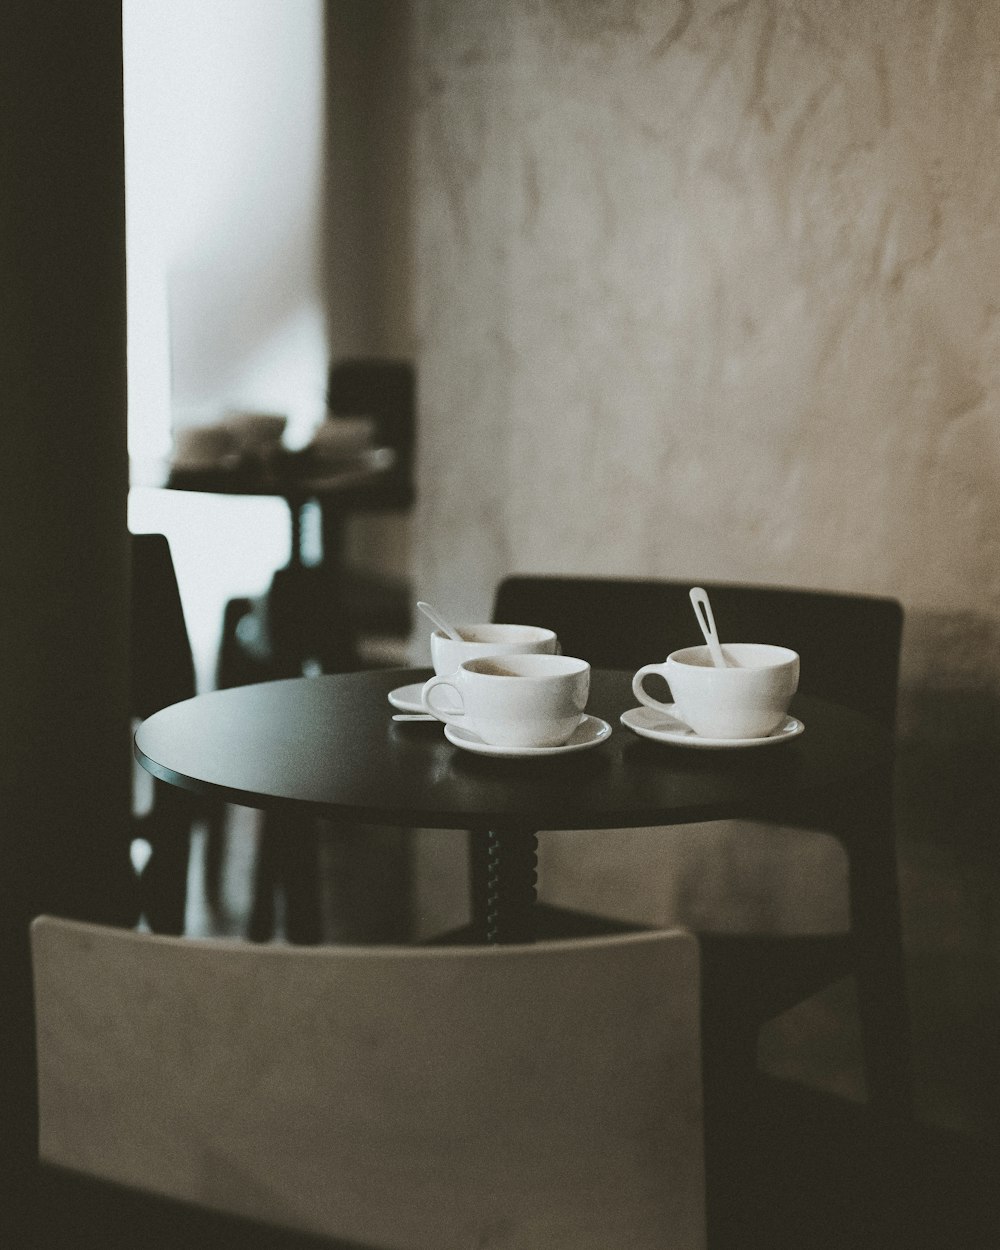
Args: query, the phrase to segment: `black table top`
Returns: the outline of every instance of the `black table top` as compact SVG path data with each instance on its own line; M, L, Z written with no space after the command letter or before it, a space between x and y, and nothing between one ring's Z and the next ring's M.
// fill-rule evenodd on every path
M787 799L846 788L892 758L889 735L860 714L824 701L797 696L791 710L806 724L803 735L781 744L747 750L706 751L661 744L640 738L619 722L620 713L636 705L628 672L594 670L587 711L611 723L612 737L591 749L555 756L520 759L475 755L448 743L438 722L392 722L388 691L430 676L429 670L397 669L292 679L212 692L162 710L144 721L135 735L136 758L158 779L255 808L284 808L367 823L439 828L607 828L665 824L766 813Z
M375 446L332 463L325 463L302 452L287 452L268 466L254 461L239 463L228 469L198 469L170 468L164 484L168 489L231 495L274 496L290 499L320 498L340 493L377 480L394 466L396 457L392 448Z

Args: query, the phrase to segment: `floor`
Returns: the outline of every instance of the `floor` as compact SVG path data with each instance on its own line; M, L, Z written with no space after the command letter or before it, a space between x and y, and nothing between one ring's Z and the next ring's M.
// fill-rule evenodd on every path
M997 1185L997 1158L972 1139L923 1126L905 1133L877 1134L856 1104L792 1084L766 1080L759 1091L760 1120L738 1174L731 1177L726 1204L710 1205L708 1250L995 1250L1000 1244L1000 1189ZM182 1245L205 1250L376 1250L277 1230L63 1174L42 1174L36 1240L18 1245L18 1250L112 1250L173 1250Z

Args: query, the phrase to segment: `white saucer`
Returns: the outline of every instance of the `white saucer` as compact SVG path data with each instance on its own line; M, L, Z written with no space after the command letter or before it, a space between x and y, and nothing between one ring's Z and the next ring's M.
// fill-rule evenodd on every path
M624 712L620 717L621 723L639 735L655 741L688 747L706 749L728 749L761 747L787 741L801 734L805 727L802 721L787 715L778 727L765 737L724 739L699 736L684 722L675 716L644 706L640 706Z
M486 743L477 735L454 724L445 724L444 731L446 738L455 745L469 751L486 755L519 758L558 755L585 749L603 742L611 735L612 728L605 720L586 714L568 741L558 746L542 747L504 747Z
M419 682L395 688L388 695L388 700L391 705L401 711L418 713L425 711L421 699L421 693L424 682Z

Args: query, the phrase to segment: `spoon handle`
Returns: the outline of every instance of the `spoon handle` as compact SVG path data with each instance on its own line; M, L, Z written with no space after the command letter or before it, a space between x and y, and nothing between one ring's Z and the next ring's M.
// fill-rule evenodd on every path
M419 600L416 605L419 610L447 636L455 641L463 641L461 634L450 624L441 617L430 604Z
M699 625L704 636L714 665L719 668L728 667L727 663L723 655L710 602L706 591L700 587L692 587L689 594Z

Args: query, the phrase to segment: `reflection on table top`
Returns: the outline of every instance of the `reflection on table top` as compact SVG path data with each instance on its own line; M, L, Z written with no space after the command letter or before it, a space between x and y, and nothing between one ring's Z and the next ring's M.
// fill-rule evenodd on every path
M635 705L629 673L595 669L587 711L608 720L614 730L609 740L589 751L539 759L501 759L470 754L447 742L440 723L393 723L389 691L429 676L429 670L396 669L295 679L214 692L157 712L136 733L136 756L152 774L170 783L251 806L287 808L362 822L447 828L528 827L539 829L606 828L677 823L760 813L795 797L849 790L892 760L890 736L862 715L826 701L797 696L791 710L807 727L800 737L764 751L697 752L640 738L619 723L620 714Z

